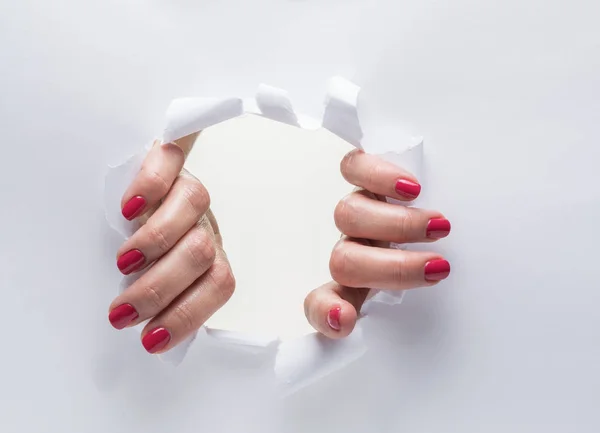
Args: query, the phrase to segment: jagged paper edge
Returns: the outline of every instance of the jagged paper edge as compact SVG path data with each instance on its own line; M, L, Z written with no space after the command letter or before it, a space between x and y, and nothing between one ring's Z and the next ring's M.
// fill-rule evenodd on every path
M319 126L328 130L357 148L362 149L363 136L369 132L362 129L359 118L358 103L360 87L342 77L333 77L329 83L321 124L295 112L290 97L285 90L261 84L254 99L228 98L176 98L169 106L166 113L166 126L163 133L162 143L171 142L246 113L260 116L301 128L314 129ZM362 331L361 322L368 320L368 316L360 319L352 335L342 340L330 340L316 333L283 342L276 337L259 338L234 332L203 327L201 331L204 336L197 341L204 341L208 338L221 344L231 344L246 348L239 354L274 356L275 374L281 385L282 395L288 395L344 367L362 356L367 350ZM126 239L137 230L136 223L127 221L121 215L120 200L123 193L138 171L148 148L144 151L130 157L122 164L110 167L105 180L105 211L108 225ZM417 139L409 143L398 143L397 152L389 152L379 155L384 159L401 166L418 176L421 168L422 152L422 139ZM198 334L196 333L166 353L159 356L161 360L176 365L182 362ZM402 292L379 291L366 303L377 302L395 305L402 301ZM128 287L144 273L125 276L120 283L120 292ZM138 324L134 329L141 334L144 324Z

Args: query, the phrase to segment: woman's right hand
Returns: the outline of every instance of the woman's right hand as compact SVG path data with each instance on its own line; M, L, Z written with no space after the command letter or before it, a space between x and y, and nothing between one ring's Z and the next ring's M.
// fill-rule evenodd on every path
M440 212L386 203L384 197L410 202L419 195L421 188L416 178L404 170L375 156L354 149L343 158L340 171L346 180L357 187L355 191L342 199L335 209L334 219L343 236L334 248L330 260L330 269L332 281L312 291L305 299L305 314L313 327L328 337L339 338L349 335L354 327L360 310L372 289L403 290L426 286L431 286L448 277L451 265L439 254L432 252L408 251L388 248L391 242L400 244L435 241L450 234L450 223Z

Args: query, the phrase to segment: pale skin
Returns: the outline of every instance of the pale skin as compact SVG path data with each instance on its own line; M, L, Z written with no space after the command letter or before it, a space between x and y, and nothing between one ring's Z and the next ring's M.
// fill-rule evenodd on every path
M142 332L142 344L149 353L162 353L168 351L202 326L205 321L228 301L235 289L235 278L224 251L219 227L210 209L210 197L202 183L182 168L196 136L192 135L165 145L155 143L146 158L140 171L123 196L122 203L123 214L128 220L138 218L144 225L122 245L117 254L117 266L125 274L142 271L154 262L152 267L112 302L109 308L109 320L116 329L123 329L151 319ZM344 338L352 332L361 307L372 289L404 290L434 285L449 275L450 264L437 253L389 249L390 242L403 244L435 241L450 234L450 224L441 212L385 203L385 196L409 203L421 192L418 180L410 173L375 156L354 149L344 157L340 166L342 176L357 189L338 202L333 217L342 237L333 248L329 264L332 280L309 293L304 304L307 319L315 329L330 338Z

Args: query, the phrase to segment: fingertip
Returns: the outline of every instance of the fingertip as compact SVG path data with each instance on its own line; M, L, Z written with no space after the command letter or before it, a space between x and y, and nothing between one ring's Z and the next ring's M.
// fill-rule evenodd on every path
M141 338L141 342L144 348L148 353L153 354L160 354L165 352L169 349L167 347L171 341L172 337L170 332L166 328L162 327L156 327L152 329L145 332Z
M451 224L449 220L443 217L438 217L436 218L432 218L427 222L426 229L426 237L430 240L437 240L446 237L450 234L451 230Z
M122 216L129 221L134 219L141 214L147 205L147 201L144 197L140 195L136 195L128 199L126 202L123 197L123 202L121 210Z
M339 292L340 288L338 283L332 281L312 291L305 299L305 314L310 324L319 332L329 338L336 339L348 336L353 330L355 326L357 318L357 311L354 305L341 297Z
M420 195L422 187L416 179L400 178L396 180L394 187L395 191L398 195L401 200L412 200L416 199Z
M334 339L347 337L353 330L356 324L357 317L357 313L354 307L350 304L346 302L343 302L339 304L332 306L327 313L326 322L329 328L327 333L325 335Z
M327 322L330 328L331 328L335 331L340 331L341 329L341 307L339 306L335 306L329 310L327 317Z
M441 281L446 279L450 274L451 270L451 266L449 261L443 258L430 260L425 263L424 270L424 278L426 282L431 283L437 283Z

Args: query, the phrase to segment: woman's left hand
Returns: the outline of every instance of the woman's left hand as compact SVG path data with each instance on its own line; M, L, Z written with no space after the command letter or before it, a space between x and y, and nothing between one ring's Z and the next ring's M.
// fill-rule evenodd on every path
M345 156L340 166L343 178L359 188L341 200L334 212L335 223L343 235L334 248L330 260L330 269L332 281L312 291L305 300L305 314L313 327L328 337L339 338L349 335L354 327L361 307L372 289L402 290L433 285L446 278L450 272L450 264L439 254L432 252L408 251L389 248L390 243L404 244L422 242L433 242L448 235L450 231L450 223L440 212L390 204L383 200L387 197L408 202L419 196L421 188L416 178L404 170L373 155L355 150Z
M142 225L121 247L117 254L117 266L122 273L127 275L136 272L148 270L114 300L109 308L109 322L117 329L134 326L150 319L142 332L141 343L149 353L162 353L171 349L191 335L232 296L235 286L235 279L223 248L219 227L210 209L210 198L208 192L200 181L183 169L184 161L194 142L196 134L167 144L156 143L144 160L141 169L123 196L122 203L122 216L129 220L137 219Z

